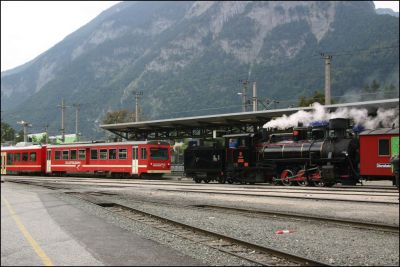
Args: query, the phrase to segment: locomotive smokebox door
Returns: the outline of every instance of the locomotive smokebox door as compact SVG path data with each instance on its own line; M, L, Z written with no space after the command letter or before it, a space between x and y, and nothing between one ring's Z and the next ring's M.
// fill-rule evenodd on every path
M324 165L323 167L322 165L322 170L321 174L322 176L322 180L326 183L335 183L335 179L334 166L332 165Z

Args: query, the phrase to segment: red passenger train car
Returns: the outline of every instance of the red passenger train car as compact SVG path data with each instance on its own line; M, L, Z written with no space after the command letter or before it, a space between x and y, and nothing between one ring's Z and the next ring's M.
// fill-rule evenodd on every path
M80 174L103 174L115 177L158 177L171 172L171 148L169 143L161 141L134 141L130 142L110 143L83 143L41 146L40 145L23 147L18 148L14 147L1 147L2 159L2 174L7 174L33 172L51 175ZM19 161L11 160L7 160L21 157L24 156L23 164L19 164ZM31 156L33 161L25 161L26 154L29 160Z
M367 130L359 134L360 156L360 175L366 179L394 179L394 175L392 170L391 161L392 157L399 154L399 128L381 128L374 130Z
M39 145L25 145L23 142L15 146L1 147L1 174L17 174L21 173L32 174L36 173L41 174L45 172L46 159L45 156L46 147Z

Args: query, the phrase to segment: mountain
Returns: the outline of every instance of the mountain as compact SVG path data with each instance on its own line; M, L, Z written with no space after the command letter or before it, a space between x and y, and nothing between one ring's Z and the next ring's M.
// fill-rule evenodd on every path
M122 2L103 12L97 17L33 60L17 68L1 73L1 91L2 119L15 127L17 121L24 120L33 123L32 132L42 132L45 124L49 124L50 134L59 134L61 113L59 106L63 97L67 106L65 118L67 132L74 132L75 116L73 104L81 104L80 115L80 129L87 138L95 138L105 133L97 127L108 111L122 109L135 110L134 92L143 91L141 99L143 119L160 119L241 111L241 99L237 94L242 88L241 79L256 81L259 97L279 100L278 108L297 104L299 96L309 96L316 90L324 90L324 61L319 53L332 54L332 96L345 96L333 98L338 102L348 100L350 95L376 79L382 86L392 84L398 91L399 83L399 19L392 16L375 14L373 1L266 1L164 2Z
M396 12L389 8L378 8L377 10L376 8L376 13L381 15L385 15L385 14L397 17L399 17L399 12Z

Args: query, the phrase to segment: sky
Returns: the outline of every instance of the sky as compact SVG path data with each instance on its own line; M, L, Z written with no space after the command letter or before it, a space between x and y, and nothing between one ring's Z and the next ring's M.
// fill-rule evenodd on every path
M62 40L68 35L72 33L89 22L102 12L120 1L1 1L1 72L21 65L31 60L52 47ZM399 13L399 1L374 1L376 8L390 8Z
M89 22L102 12L120 1L1 1L1 71L13 68L28 62L55 45L62 40L68 35L72 33Z

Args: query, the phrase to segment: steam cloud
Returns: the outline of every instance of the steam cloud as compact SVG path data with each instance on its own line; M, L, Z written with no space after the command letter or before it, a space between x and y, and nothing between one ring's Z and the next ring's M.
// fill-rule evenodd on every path
M374 129L384 127L392 127L394 122L395 127L399 127L399 109L391 109L387 110L380 108L377 111L377 117L369 117L367 109L345 108L339 108L334 112L330 113L326 111L322 105L318 103L312 104L313 110L309 112L301 110L289 116L284 115L281 117L270 121L263 126L263 128L270 128L285 129L297 126L300 121L304 126L308 126L313 121L327 120L335 118L349 118L353 120L355 125L360 125L367 129Z

